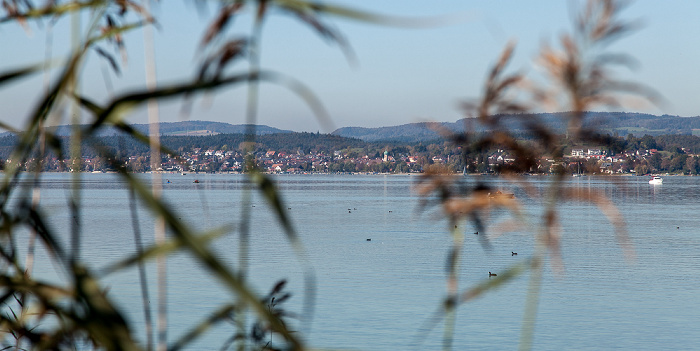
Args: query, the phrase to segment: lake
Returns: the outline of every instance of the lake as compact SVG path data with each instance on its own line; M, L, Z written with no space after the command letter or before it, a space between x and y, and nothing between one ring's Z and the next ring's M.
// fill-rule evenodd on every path
M598 207L587 203L567 202L559 204L563 273L557 273L550 261L545 263L533 343L534 350L591 349L626 349L647 350L696 349L700 343L700 215L700 177L664 177L663 185L649 185L646 177L584 177L567 179L564 187L604 193L622 213L637 259L628 261L616 238L614 228ZM441 350L442 323L417 342L416 336L440 305L446 291L446 255L451 244L450 229L438 206L419 209L420 198L414 191L417 175L274 175L282 192L286 209L310 257L317 284L312 330L304 339L314 348L366 350ZM465 183L481 182L514 194L524 210L519 230L490 239L491 250L484 249L471 223L461 223L458 228L466 233L459 271L460 291L489 279L488 272L501 272L531 256L550 178L539 175L520 179L538 195L527 194L517 185L487 176L466 176ZM83 259L97 269L136 252L126 185L114 174L83 174L82 179ZM453 349L517 349L530 276L525 274L458 308ZM189 226L203 230L239 223L244 175L163 174L163 196ZM304 295L304 270L277 221L262 198L255 193L251 205L250 282L262 296L280 279L287 279L292 298L282 307L301 314ZM168 337L171 342L232 297L185 252L168 257ZM66 203L70 192L70 174L42 174L41 203L52 227L67 245L71 216ZM145 340L137 270L131 269L102 278L112 297L136 327L134 332L139 340ZM224 322L191 345L190 350L218 349L234 330ZM230 233L211 245L233 268L238 264L238 234ZM46 252L39 250L34 276L53 281L60 279ZM146 209L139 205L139 224L146 244L152 244L153 223ZM506 211L493 211L487 222L493 224L512 218ZM155 307L155 268L148 264L151 302Z

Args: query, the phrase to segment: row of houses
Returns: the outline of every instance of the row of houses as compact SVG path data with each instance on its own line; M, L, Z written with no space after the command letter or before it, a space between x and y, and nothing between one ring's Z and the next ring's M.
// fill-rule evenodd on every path
M396 158L386 152L378 157L372 157L365 155L355 158L349 158L340 151L334 152L332 156L321 152L305 154L299 153L288 153L271 150L256 154L255 158L259 167L265 171L272 172L321 172L328 171L333 164L346 163L357 165L357 168L365 168L384 163L394 163L398 161L402 161L409 165L418 163L420 158L416 156L402 156ZM182 172L186 171L195 172L231 172L242 171L244 164L244 157L240 152L209 149L205 150L195 148L190 152L186 152L177 159L168 157L163 163L162 170L167 171Z
M377 172L421 172L428 164L451 164L455 171L462 171L463 165L459 154L428 156L424 154L419 155L391 154L387 151L376 153L372 156L352 154L344 151L337 151L327 154L323 152L306 153L268 150L256 153L255 161L260 169L269 172L362 172L366 171ZM243 172L245 157L240 151L221 149L209 149L195 148L176 157L163 155L160 170L174 172ZM588 163L588 171L593 166L589 161L596 160L601 172L630 172L639 161L647 160L658 153L657 149L634 151L630 151L610 156L600 149L594 148L576 148L562 160L543 158L538 161L535 172L544 172L558 164L566 166L584 161ZM478 172L489 172L497 170L498 166L507 165L516 162L515 157L506 150L498 150L488 155L479 156L479 160L470 160ZM139 172L150 170L150 161L147 155L136 156L131 154L124 162L132 171ZM109 162L96 158L84 157L80 168L85 171L103 171L110 170ZM58 160L49 160L45 168L58 170L73 167L67 164L60 168ZM624 167L619 166L626 162Z
M352 164L358 169L366 169L378 164L403 162L408 166L409 171L420 171L421 167L427 163L441 164L450 163L450 155L436 156L429 158L412 155L390 155L386 151L378 157L372 157L365 155L354 158L349 157L340 151L335 151L331 156L323 153L308 154L279 152L272 150L255 155L260 168L269 172L322 172L334 169L332 165L341 163ZM184 166L180 163L170 160L163 163L163 170L176 171L211 171L220 172L241 171L244 164L244 158L241 153L234 151L193 149L192 152L182 155L188 166ZM637 151L608 157L603 150L590 148L586 150L582 149L573 149L567 162L571 162L575 159L597 160L602 172L610 172L613 164L623 162L631 158L645 158L658 152L654 149L641 152ZM499 150L487 157L487 162L490 167L515 162L515 158L504 150ZM554 160L543 159L541 163L556 164Z

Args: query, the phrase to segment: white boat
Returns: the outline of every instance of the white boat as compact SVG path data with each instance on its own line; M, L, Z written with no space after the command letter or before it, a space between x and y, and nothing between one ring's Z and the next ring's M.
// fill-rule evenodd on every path
M493 199L494 198L514 198L514 193L504 193L499 190L494 193L488 193L488 197Z
M661 177L657 176L651 176L653 177L649 180L649 184L655 185L664 183L663 182L663 179Z

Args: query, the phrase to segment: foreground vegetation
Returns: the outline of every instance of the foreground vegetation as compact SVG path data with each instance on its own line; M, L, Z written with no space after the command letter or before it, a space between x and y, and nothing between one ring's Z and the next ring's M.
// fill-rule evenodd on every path
M312 317L316 281L306 253L272 180L263 172L258 139L251 128L239 141L226 141L227 149L238 152L248 180L234 224L213 230L189 227L160 197L162 181L158 172L153 172L149 187L131 173L134 167L126 156L140 149L118 146L131 141L101 139L99 132L110 125L142 143L143 169L158 169L169 155L181 162L187 147L175 144L192 140L159 138L157 113L151 104L151 131L147 137L130 126L124 115L135 106L146 105L158 99L181 97L187 100L200 93L241 85L248 87L246 125L255 125L258 103L258 84L262 79L288 88L309 104L322 121L327 117L321 104L306 86L281 74L260 69L259 47L263 23L273 11L283 12L345 48L343 37L325 23L326 16L337 16L358 21L391 24L397 20L343 7L300 0L218 1L217 12L199 44L202 54L193 79L158 88L151 79L134 91L119 95L102 105L78 89L81 67L93 49L116 70L119 61L100 46L110 44L118 51L125 49L121 34L143 28L147 44L154 19L148 11L149 1L49 1L39 8L25 0L4 0L0 25L69 16L74 25L72 48L28 115L25 127L13 141L0 190L0 231L2 235L0 285L2 345L7 349L64 349L89 348L115 350L183 349L213 325L233 321L233 338L222 341L222 349L305 349L314 342L303 338ZM484 231L484 217L495 208L503 208L519 219L519 203L508 197L489 199L487 185L466 186L448 175L462 164L478 168L492 150L511 156L514 162L500 164L499 173L528 172L539 167L538 160L545 158L561 166L567 147L614 145L609 139L585 127L586 111L618 106L620 93L653 100L653 94L635 84L614 79L612 65L626 62L626 57L609 53L605 48L630 28L618 18L621 4L613 0L590 0L579 12L572 34L563 35L557 45L543 47L538 62L548 75L546 83L530 81L507 68L515 46L506 46L487 75L483 96L464 105L464 114L487 127L490 132L481 134L443 132L446 141L431 147L392 146L393 158L402 152L453 156L446 162L423 167L418 189L428 204L438 204L447 219L451 245L447 258L444 299L418 336L442 326L442 349L451 349L458 307L524 273L530 276L519 348L531 349L544 262L548 256L555 266L560 260L558 207L562 201L583 201L599 206L615 227L620 245L629 250L620 215L601 193L568 193L562 186L566 168L554 167L542 214L533 227L520 227L537 238L534 252L495 277L464 289L460 286L458 269L465 236L456 224L467 219ZM137 245L136 255L126 257L97 274L81 260L83 229L80 171L87 166L84 152L91 152L125 181L133 197L151 210L155 246L145 248ZM259 297L248 285L251 230L251 192L258 190L280 223L305 274L304 307L299 312L301 329L292 333L285 321L286 315L274 305L287 299L283 278L267 295ZM231 292L232 301L210 311L210 319L194 322L190 330L175 340L167 339L167 274L164 263L167 255L176 250L186 251L200 263L203 271ZM138 342L133 330L100 283L103 276L135 266L143 272L143 263L155 259L158 265L154 308L144 287L145 343ZM39 181L53 157L74 173L68 197L70 212L70 240L60 240L47 222L41 205ZM64 280L54 284L36 280L31 273L35 244L47 251ZM567 137L547 129L531 110L558 102L567 126ZM215 255L210 246L220 235L236 235L239 261L230 265ZM44 127L50 119L62 117L64 104L72 107L72 137L64 140ZM47 62L1 72L0 82L3 86L51 67ZM228 38L228 23L243 14L250 14L253 26L245 38ZM503 124L503 114L518 114L531 133L525 140ZM28 254L21 258L16 236L30 232ZM339 150L344 157L368 151L350 141ZM80 128L80 109L90 114L90 125ZM244 55L248 60L248 68L236 71L234 63ZM20 182L21 172L30 170L29 181ZM87 27L81 30L81 16L90 17ZM148 286L145 274L140 274L142 287ZM147 68L147 78L154 74L153 68ZM17 203L8 200L19 193Z

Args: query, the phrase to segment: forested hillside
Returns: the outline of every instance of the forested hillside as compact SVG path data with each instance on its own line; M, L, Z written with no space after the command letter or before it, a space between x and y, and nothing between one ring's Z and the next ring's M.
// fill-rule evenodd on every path
M587 126L604 134L624 136L631 134L637 137L667 135L700 135L700 117L682 117L665 115L659 116L640 113L612 112L587 112ZM443 138L447 135L467 131L479 133L489 130L478 123L476 119L466 118L453 122L423 122L373 128L359 127L341 127L330 134L339 136L359 139L370 142L376 141L409 143L420 142L430 142ZM164 136L199 136L223 134L245 134L246 124L233 125L228 123L205 121L183 121L181 122L160 122L160 133ZM529 118L536 120L550 129L562 134L566 133L565 113L542 113L525 115L501 115L500 118L511 131L527 139L529 131L526 122ZM256 135L266 135L294 132L258 124L255 128ZM70 126L58 126L51 129L58 136L70 135ZM119 131L113 128L105 128L97 134L103 137L121 135ZM149 134L148 124L134 124L133 128L144 134Z
M334 151L352 148L363 148L374 144L357 139L338 136L329 134L311 133L280 133L276 134L266 134L256 137L255 150L275 150L290 153L300 153L305 154L322 152L330 154ZM244 141L244 134L222 134L198 136L163 136L160 141L164 147L177 153L189 152L195 149L232 150L239 150ZM100 137L98 141L104 148L115 155L128 156L136 156L147 155L149 151L148 145L130 137L112 135ZM6 159L10 157L10 153L15 146L17 138L13 136L0 137L0 157ZM86 143L83 149L83 156L90 157L95 156L100 152ZM69 155L69 140L64 137L59 139L64 155Z
M659 116L640 113L612 112L586 112L586 126L605 134L625 136L629 134L639 137L646 135L654 136L668 134L692 135L700 130L700 117L682 117L665 115ZM414 123L391 127L368 128L356 127L347 127L336 130L333 134L361 139L367 141L392 140L405 142L428 141L438 138L446 132L453 133L460 133L466 130L473 132L485 132L489 129L478 124L476 119L465 118L454 122ZM548 113L521 115L503 115L499 116L508 130L526 137L529 131L526 122L530 118L538 121L550 130L556 131L562 134L566 133L566 122L565 113Z

